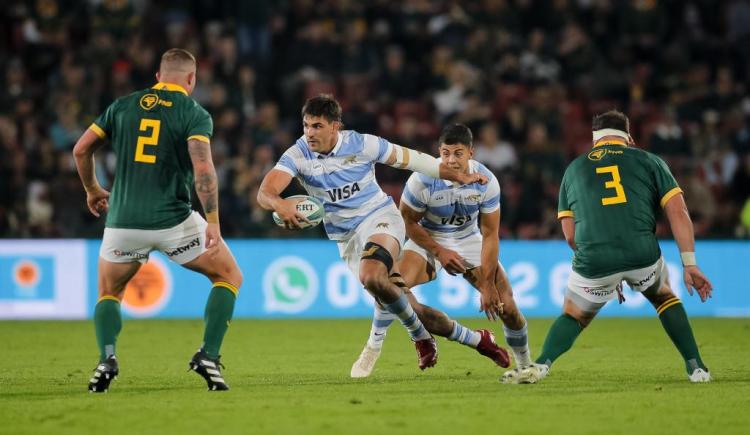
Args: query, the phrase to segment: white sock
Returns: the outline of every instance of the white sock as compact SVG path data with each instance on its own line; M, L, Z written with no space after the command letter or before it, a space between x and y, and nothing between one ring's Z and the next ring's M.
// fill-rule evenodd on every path
M447 340L456 341L464 345L469 346L473 348L477 347L481 339L481 335L480 333L469 328L463 326L456 321L454 321L454 325L453 330L449 336Z
M517 368L524 368L531 365L531 356L528 344L527 324L526 322L520 330L513 330L504 325L503 328L507 344L511 347L516 363Z
M370 333L367 344L371 348L378 349L382 348L383 343L386 336L387 330L391 324L397 317L383 308L379 307L377 304L374 308L373 319Z
M390 304L384 305L384 308L389 312L397 316L408 331L411 338L415 341L432 338L431 336L417 316L410 304L406 295L402 293L397 300Z

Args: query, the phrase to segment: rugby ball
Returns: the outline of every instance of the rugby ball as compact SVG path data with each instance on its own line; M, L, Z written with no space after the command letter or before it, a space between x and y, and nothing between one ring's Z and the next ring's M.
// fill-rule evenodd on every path
M319 200L311 196L305 195L294 195L285 199L300 199L296 206L298 212L307 218L311 222L300 221L301 228L308 228L320 224L324 218L325 212L323 203ZM281 227L285 227L285 223L275 211L272 215L274 222Z

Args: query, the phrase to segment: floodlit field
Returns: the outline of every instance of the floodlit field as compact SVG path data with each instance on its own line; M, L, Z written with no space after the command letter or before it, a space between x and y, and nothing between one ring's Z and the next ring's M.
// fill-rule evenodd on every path
M502 385L497 380L502 371L471 349L440 339L438 366L423 373L418 370L414 350L401 326L393 325L374 375L364 380L350 380L348 373L369 332L368 320L236 320L231 327L223 350L224 374L232 389L226 393L209 393L198 375L186 372L187 363L202 337L202 322L191 320L159 321L126 320L119 344L120 375L107 395L88 394L85 386L98 357L91 322L0 322L0 336L4 338L0 371L0 433L140 434L145 433L394 434L530 434L595 433L618 434L745 434L750 426L750 319L692 319L693 326L703 355L716 381L705 386L688 383L680 356L668 340L656 318L643 319L598 319L580 338L572 351L557 362L548 378L540 385ZM545 319L530 321L532 351L537 355L551 320ZM474 318L465 323L476 328L488 322Z

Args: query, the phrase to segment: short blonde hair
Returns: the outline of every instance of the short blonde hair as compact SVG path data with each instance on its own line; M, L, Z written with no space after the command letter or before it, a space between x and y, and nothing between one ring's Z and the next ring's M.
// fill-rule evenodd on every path
M188 51L180 48L172 48L163 53L161 58L160 67L160 72L176 71L185 72L189 72L196 68L196 58Z

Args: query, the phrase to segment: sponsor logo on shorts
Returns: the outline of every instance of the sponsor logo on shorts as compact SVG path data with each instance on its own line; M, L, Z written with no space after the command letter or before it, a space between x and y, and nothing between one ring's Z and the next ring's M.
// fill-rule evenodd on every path
M190 250L193 248L200 246L200 239L197 237L192 240L186 244L175 249L170 251L165 251L165 254L170 257L173 257L177 255L181 254Z
M655 276L656 274L656 270L654 270L645 278L634 283L633 282L633 286L637 287L642 286L647 283L651 281Z
M612 289L609 289L605 287L592 287L594 288L587 287L583 287L584 292L585 292L594 296L601 297L605 297L610 295L616 290Z
M145 254L133 251L123 251L116 249L113 252L114 255L120 257L128 257L136 259L147 259L149 254Z

